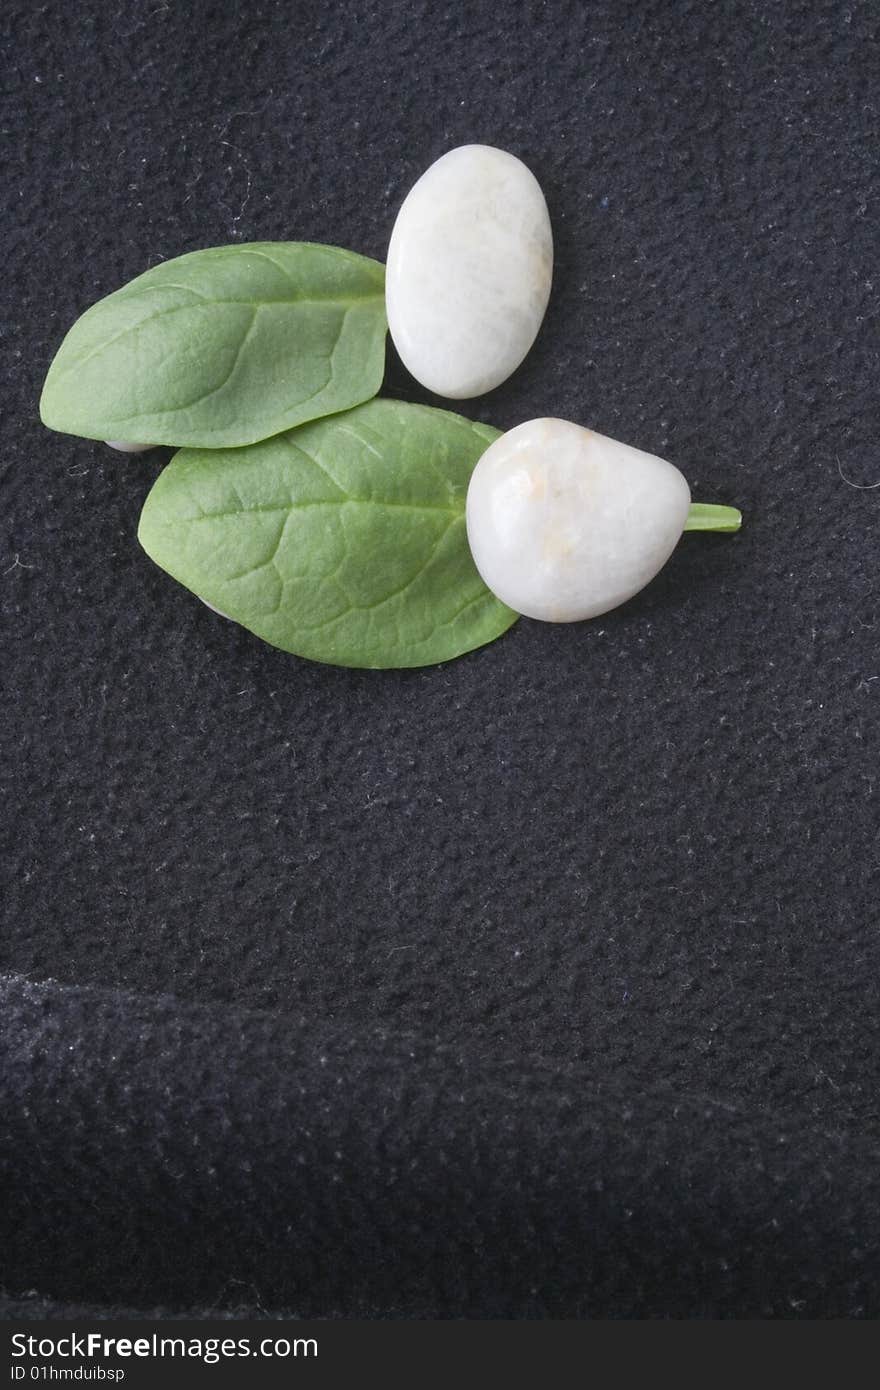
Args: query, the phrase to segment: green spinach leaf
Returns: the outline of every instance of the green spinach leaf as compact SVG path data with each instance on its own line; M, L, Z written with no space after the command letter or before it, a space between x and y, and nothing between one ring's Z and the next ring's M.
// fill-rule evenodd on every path
M253 243L196 251L156 266L87 310L66 336L50 368L39 405L43 422L53 429L92 438L205 447L239 446L261 440L308 420L347 409L375 395L382 381L385 345L384 268L380 263L339 248L305 243Z
M470 556L463 507L474 463L500 432L446 411L377 398L350 411L293 430L246 449L226 451L182 450L159 476L144 505L138 534L141 544L154 561L208 603L277 647L320 662L367 668L420 666L448 660L497 638L517 617L485 588Z

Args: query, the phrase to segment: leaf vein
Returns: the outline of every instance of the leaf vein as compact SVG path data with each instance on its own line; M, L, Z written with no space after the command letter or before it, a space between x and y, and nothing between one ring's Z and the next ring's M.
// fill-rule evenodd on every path
M456 507L449 507L436 504L407 503L345 496L341 499L333 498L273 505L235 508L230 510L211 512L202 512L197 516L188 519L190 523L235 517L245 517L250 514L278 512L293 512L318 507L343 507L348 505L365 506L414 512L437 512L447 515L451 518L450 525L463 516L463 509Z
M256 307L249 325L236 349L232 364L224 378L218 385L188 401L177 404L174 409L178 411L190 409L197 404L202 404L221 391L228 385L241 361L242 354L252 333L258 318L259 307Z

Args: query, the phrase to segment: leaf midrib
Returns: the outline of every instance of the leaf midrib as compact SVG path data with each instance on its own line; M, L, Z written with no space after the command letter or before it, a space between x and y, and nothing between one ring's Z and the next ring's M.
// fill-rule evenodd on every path
M227 305L251 307L264 307L274 305L316 304L354 304L383 298L384 290L380 288L360 293L355 292L301 295L297 294L268 299L246 298L242 299L204 294L192 287L168 282L133 289L123 288L98 303L95 308L111 299L121 300L131 299L166 289L192 294L198 302L210 305ZM173 309L184 309L198 306L191 304L174 306Z
M204 512L197 516L186 519L187 525L199 522L234 517L244 518L251 514L284 513L321 506L335 506L358 505L400 509L417 512L440 512L456 518L463 516L465 507L447 506L429 503L404 503L371 498L360 498L346 496L339 498L333 498L291 503L234 509L218 512Z
M57 375L60 380L74 372L81 370L86 364L123 338L154 322L159 318L200 307L203 303L207 305L245 307L253 310L254 318L243 336L247 338L259 309L274 306L292 306L312 304L336 304L342 311L343 322L349 310L359 303L363 303L370 299L380 299L381 295L376 294L368 296L329 296L325 298L307 297L273 300L242 300L208 299L201 295L197 304L175 305L144 317L135 324L128 325L113 336L102 341L83 357L76 357ZM160 411L147 414L168 414L174 412ZM132 416L119 418L138 418Z

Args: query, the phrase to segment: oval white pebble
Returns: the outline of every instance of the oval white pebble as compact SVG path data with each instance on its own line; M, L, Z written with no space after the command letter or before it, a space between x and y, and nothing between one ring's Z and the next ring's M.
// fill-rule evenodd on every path
M594 617L625 602L643 588L665 564L682 534L690 506L690 492L684 476L670 463L567 421L547 417L526 422L498 438L479 459L469 485L466 508L468 538L475 564L488 588L507 605L523 615L551 622L570 622Z
M150 444L144 444L122 441L114 441L108 440L104 442L110 447L118 451L129 453L138 453L148 451L158 446Z
M421 384L437 394L456 399L477 396L501 384L521 363L535 339L546 310L552 280L553 244L548 210L538 182L526 166L512 154L486 145L466 145L452 150L433 163L412 188L400 210L391 235L386 268L386 301L390 333L404 365Z

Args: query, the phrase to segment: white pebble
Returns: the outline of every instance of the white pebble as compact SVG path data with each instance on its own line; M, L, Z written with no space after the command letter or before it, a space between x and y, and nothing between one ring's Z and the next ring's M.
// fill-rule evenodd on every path
M666 461L561 419L541 418L524 423L499 437L480 458L470 480L466 508L468 538L475 563L487 587L508 606L524 615L551 622L570 622L594 617L624 603L646 585L666 563L681 535L689 512L690 492L682 473Z
M532 172L514 155L486 145L466 145L452 150L433 163L412 188L401 208L390 238L386 274L386 303L391 336L404 365L424 387L447 398L468 398L487 392L502 383L522 362L538 333L550 294L553 260L552 230L543 194Z
M128 453L138 453L148 451L158 446L151 444L145 444L122 441L114 441L108 440L104 442L110 447L121 452Z

